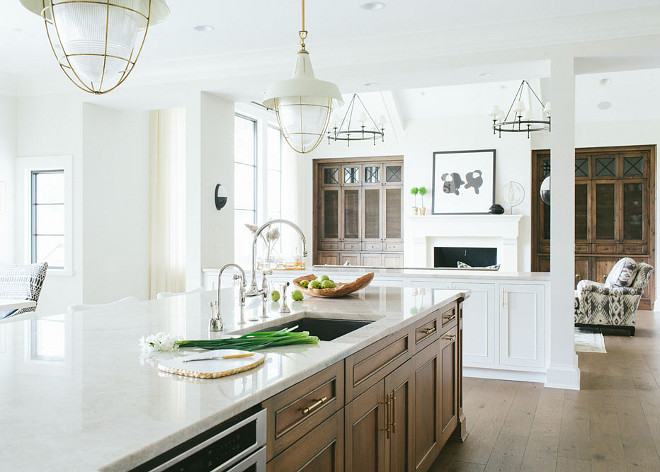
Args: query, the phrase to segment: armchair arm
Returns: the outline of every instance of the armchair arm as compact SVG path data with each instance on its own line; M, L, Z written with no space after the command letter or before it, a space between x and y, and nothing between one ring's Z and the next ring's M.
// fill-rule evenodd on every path
M629 287L624 287L616 286L612 287L599 283L587 280L583 280L578 283L577 290L580 295L584 293L591 292L600 295L614 296L635 295L641 295L644 289Z
M605 284L592 281L588 280L582 280L578 283L577 288L578 292L590 292L609 293L609 288Z

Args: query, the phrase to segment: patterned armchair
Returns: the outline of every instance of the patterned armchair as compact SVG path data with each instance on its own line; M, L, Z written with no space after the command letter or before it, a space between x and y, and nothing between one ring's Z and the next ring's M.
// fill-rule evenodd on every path
M0 298L38 301L42 286L46 276L48 264L44 262L45 263L24 265L20 264L0 264ZM32 307L6 312L0 311L0 319L10 316L32 311L35 311L36 307Z
M646 263L637 264L632 258L623 258L617 262L603 284L587 280L579 281L575 295L575 324L581 326L620 327L628 330L632 336L635 331L636 312L643 292L648 284L654 268Z

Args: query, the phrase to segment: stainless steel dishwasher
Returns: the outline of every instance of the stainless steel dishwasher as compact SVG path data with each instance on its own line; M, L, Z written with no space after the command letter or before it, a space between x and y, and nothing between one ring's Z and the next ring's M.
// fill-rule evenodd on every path
M174 448L131 470L138 472L266 472L266 409L254 408L202 433Z

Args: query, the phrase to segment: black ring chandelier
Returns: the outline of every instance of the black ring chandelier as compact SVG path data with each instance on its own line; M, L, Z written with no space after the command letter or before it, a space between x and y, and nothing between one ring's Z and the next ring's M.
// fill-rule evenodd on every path
M531 132L547 130L551 132L551 106L549 101L544 105L542 101L526 80L523 79L506 114L497 106L494 107L492 112L493 120L493 134L499 134L500 139L503 132L520 132L527 133L527 137L530 137ZM525 87L531 92L530 101L533 96L541 107L541 116L544 112L548 119L531 119L529 113L522 100ZM531 102L529 108L535 103Z
M358 94L354 94L347 108L347 111L338 127L335 123L328 132L328 142L333 141L346 141L349 146L351 141L362 141L373 140L375 146L378 136L384 143L384 127L382 123L378 125L369 112ZM355 109L356 99L364 111L360 121L359 127L353 127L354 123L353 116ZM367 122L367 116L370 122Z

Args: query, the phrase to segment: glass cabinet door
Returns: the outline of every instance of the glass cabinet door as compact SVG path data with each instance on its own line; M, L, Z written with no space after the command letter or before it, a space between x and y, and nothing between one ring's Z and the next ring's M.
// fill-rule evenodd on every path
M384 232L385 238L389 241L402 239L402 188L385 188L385 207Z
M343 189L344 198L343 205L344 216L343 221L343 239L359 239L360 235L360 228L359 221L360 211L359 207L360 201L360 190L356 188Z
M588 211L589 207L589 189L590 187L588 183L576 183L575 188L575 237L576 241L586 241L590 238L588 232L589 226L589 215Z
M323 190L322 210L323 212L322 227L321 231L322 239L339 239L339 189L329 188Z
M342 177L343 180L342 185L347 186L361 186L361 165L347 165L342 167L343 170Z
M369 163L364 165L364 185L379 185L383 182L381 171L381 164L373 164Z
M616 241L617 237L616 232L616 183L611 181L605 182L595 182L594 187L595 199L594 197L595 215L595 239L598 241Z
M625 180L622 184L623 213L622 222L622 230L623 242L640 241L644 240L644 226L643 215L646 210L644 207L644 181Z
M364 240L375 240L380 241L381 237L380 227L381 227L380 219L381 209L381 188L364 188L364 212L363 216L364 220Z

